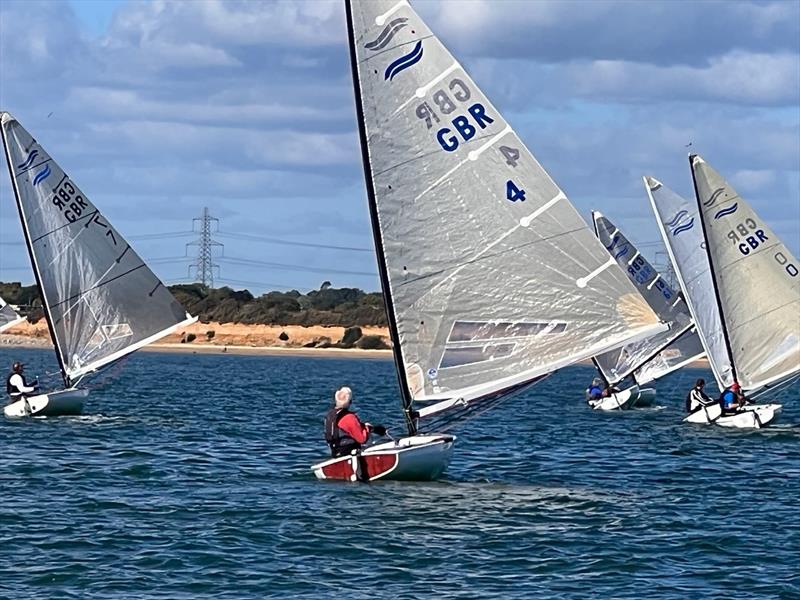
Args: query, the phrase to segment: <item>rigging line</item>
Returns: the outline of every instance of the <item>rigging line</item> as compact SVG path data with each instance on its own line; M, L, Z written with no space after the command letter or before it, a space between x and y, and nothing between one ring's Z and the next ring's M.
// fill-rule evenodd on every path
M266 243L304 247L326 249L349 251L366 252L373 252L372 248L355 247L324 244L318 244L307 242L302 242L243 233L231 233L216 231L215 235L220 237L232 239L244 239Z
M248 266L262 266L275 268L327 274L327 273L375 277L378 274L374 272L368 272L332 269L320 267L311 267L300 265L276 263L231 257L218 257L219 262L228 262Z

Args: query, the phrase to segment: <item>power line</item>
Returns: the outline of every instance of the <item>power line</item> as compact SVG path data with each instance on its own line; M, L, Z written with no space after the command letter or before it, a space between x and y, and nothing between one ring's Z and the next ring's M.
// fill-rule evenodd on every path
M306 242L302 242L264 236L260 236L251 234L233 233L222 232L218 231L217 234L219 237L233 239L244 239L259 242L273 244L324 249L361 252L372 252L372 248L343 246L337 245L321 244Z
M355 271L336 269L311 267L302 265L268 262L251 259L243 259L232 257L221 257L217 260L221 262L234 264L244 266L259 266L287 270L327 274L349 275L374 277L378 275L376 272Z
M212 239L211 234L212 223L218 223L219 219L215 218L210 215L208 207L204 207L202 216L193 219L193 230L194 232L195 224L199 222L200 232L200 238L186 244L187 252L189 246L198 246L198 254L194 264L189 266L189 276L191 277L192 268L195 270L195 279L199 281L203 286L213 288L214 284L214 269L217 269L219 274L219 265L213 262L213 251L214 247L224 247L222 244Z

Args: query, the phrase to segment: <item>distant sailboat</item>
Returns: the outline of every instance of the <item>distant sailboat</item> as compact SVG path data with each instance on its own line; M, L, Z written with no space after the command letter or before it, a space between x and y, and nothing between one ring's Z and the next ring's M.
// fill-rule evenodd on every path
M506 396L531 385L559 368L662 331L664 326L589 229L570 202L464 70L405 1L347 1L347 19L358 123L371 218L408 436L368 448L358 456L333 459L312 467L318 477L343 479L432 478L443 472L452 451L453 436L441 434L471 415L489 409Z
M25 318L20 316L14 309L1 298L0 299L0 333L26 320Z
M623 409L650 404L655 396L655 389L640 387L670 373L703 356L705 352L696 330L688 307L681 294L674 291L662 276L642 255L633 243L606 217L595 210L592 214L596 234L601 242L617 262L660 319L669 325L669 330L592 358L593 362L607 385L615 385L631 377L635 384L609 397L590 402L594 408L605 410Z
M0 122L7 163L33 271L42 297L44 313L51 334L65 389L34 396L8 405L3 409L7 416L74 414L79 412L89 391L78 387L82 379L142 347L196 320L185 312L176 299L69 177L12 115L2 112Z
M796 260L785 246L726 181L696 154L690 160L696 195L696 203L689 203L651 177L644 179L664 239L674 264L720 391L738 381L746 395L753 398L768 397L797 379L800 373L800 279ZM691 413L685 420L689 422L710 423L732 427L763 427L773 421L782 409L778 404L751 404L736 415L722 415L718 404Z

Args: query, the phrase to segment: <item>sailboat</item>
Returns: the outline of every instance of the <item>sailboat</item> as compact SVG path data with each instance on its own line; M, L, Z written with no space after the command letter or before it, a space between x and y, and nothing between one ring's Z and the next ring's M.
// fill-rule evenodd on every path
M617 410L650 405L656 396L656 389L641 387L670 373L703 356L705 352L682 294L675 292L668 283L612 221L598 211L592 212L595 233L603 245L617 262L660 319L669 326L669 330L646 339L600 355L592 359L606 386L616 386L628 378L632 379L633 385L601 399L588 401L595 410Z
M25 317L21 317L15 310L0 297L0 333L15 326L21 322L25 321Z
M663 237L699 333L720 391L737 381L750 399L768 399L797 380L800 374L800 280L796 259L766 224L723 178L698 155L690 155L696 200L690 203L652 177L645 177L645 185ZM761 428L773 422L782 410L780 403L749 404L734 414L723 414L718 402L698 409L683 420L693 423L711 423L726 427Z
M408 435L367 448L359 454L331 459L311 467L319 478L361 480L438 478L451 456L455 437L447 433L454 425L493 407L511 394L522 391L558 369L666 329L566 197L483 93L406 1L346 1L347 22L358 126L373 234Z
M79 387L82 380L144 346L195 321L116 230L61 168L11 114L4 112L0 114L0 125L7 163L25 240L63 381L65 387L16 401L3 409L6 417L79 414L90 390Z

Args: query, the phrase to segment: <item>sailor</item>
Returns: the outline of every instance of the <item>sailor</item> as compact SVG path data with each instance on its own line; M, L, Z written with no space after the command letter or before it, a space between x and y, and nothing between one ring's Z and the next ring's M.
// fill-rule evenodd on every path
M6 385L6 389L7 393L10 398L11 403L18 401L26 395L37 391L36 385L28 385L23 373L24 371L24 364L20 362L14 362L12 366L12 370L7 378Z
M594 378L590 386L586 391L587 400L597 400L603 397L603 392L602 381L598 378Z
M374 426L367 422L362 423L356 414L349 410L352 400L352 390L348 387L343 387L336 391L334 405L327 414L325 420L325 438L331 449L332 457L344 456L361 449L362 444L366 443L371 432L380 435L386 435L386 428L379 425Z
M719 399L723 414L730 414L736 412L745 405L746 399L738 382L734 381L733 384L722 393Z
M689 393L686 398L685 408L688 413L691 413L703 406L711 405L714 401L709 396L705 394L704 389L705 382L703 378L696 379L695 385Z

